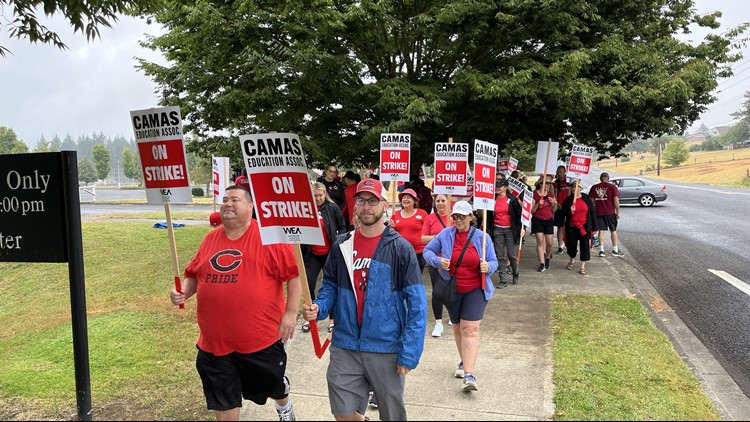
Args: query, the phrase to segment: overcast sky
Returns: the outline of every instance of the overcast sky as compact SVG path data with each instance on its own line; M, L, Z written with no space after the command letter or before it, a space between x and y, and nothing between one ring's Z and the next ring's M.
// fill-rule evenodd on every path
M64 52L50 45L32 44L25 40L8 39L7 28L0 28L0 44L10 49L11 53L0 59L0 126L11 127L17 135L33 148L41 137L51 139L57 134L62 140L67 133L74 137L101 132L110 137L121 135L131 140L133 136L128 111L156 106L155 84L141 72L135 69L135 56L161 62L161 57L139 47L138 41L144 39L145 32L157 36L161 29L147 26L143 20L123 17L110 29L101 29L101 38L89 43L80 33L73 35L61 19L55 18L45 24L57 30L70 49ZM733 65L735 77L720 81L716 94L717 100L693 127L698 128L701 122L710 127L732 124L733 119L729 114L740 109L744 93L750 89L750 46L743 50L744 58ZM715 32L722 33L728 28L750 19L750 0L696 0L696 10L701 14L719 10L723 12L722 28ZM706 34L694 33L688 39L698 40Z

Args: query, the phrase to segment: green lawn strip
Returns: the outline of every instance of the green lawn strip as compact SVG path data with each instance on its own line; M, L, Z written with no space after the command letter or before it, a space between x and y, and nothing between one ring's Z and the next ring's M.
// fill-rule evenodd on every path
M211 417L205 410L200 382L194 367L195 343L198 334L194 306L180 311L169 302L168 293L173 285L173 272L166 230L124 222L83 222L85 276L88 318L89 351L91 363L92 400L97 418L118 419L134 412L143 412L140 419L171 419L188 420ZM68 405L75 409L75 395L70 302L67 264L0 263L0 356L4 357L0 370L0 403L28 403L23 411L39 411L24 419L43 419L62 414L60 408ZM186 266L209 227L185 227L174 230L181 271ZM14 414L0 412L10 419Z
M578 295L556 295L553 307L553 327L554 335L553 358L554 363L553 380L555 387L554 401L556 407L555 420L721 420L717 410L664 334L655 326L637 299Z
M166 218L165 212L123 212L119 213L97 214L92 215L92 217L103 219L146 219L165 220ZM205 220L207 224L211 212L205 211L172 211L171 216L173 220Z
M101 203L108 204L113 203L136 204L145 204L148 202L144 199L115 199L111 200L84 201L82 203L94 203L98 204ZM192 197L192 204L213 204L213 197ZM221 204L217 204L217 207Z

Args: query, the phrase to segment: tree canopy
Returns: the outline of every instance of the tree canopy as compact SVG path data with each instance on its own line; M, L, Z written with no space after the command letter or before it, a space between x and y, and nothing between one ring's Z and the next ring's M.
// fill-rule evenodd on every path
M5 154L28 153L28 146L21 140L17 138L15 131L11 128L0 126L0 154Z
M617 154L634 139L683 132L715 98L711 94L717 78L731 75L730 64L740 58L735 45L745 28L745 24L722 35L710 34L697 44L680 41L675 34L690 32L691 25L718 29L720 13L696 16L692 0L427 0L423 1L323 0L300 2L185 0L151 15L169 31L141 44L163 54L169 64L163 65L140 59L140 68L160 86L163 105L180 105L187 129L200 140L189 147L206 158L220 150L238 158L237 135L267 131L286 131L299 133L313 166L334 160L343 165L378 162L379 134L386 132L412 133L412 163L431 162L434 142L483 140L499 144L501 152L515 147L529 153L537 141L553 138L563 144L580 143L596 147L602 155Z
M105 145L101 144L97 144L93 146L92 153L92 158L98 179L106 179L111 169L111 165L110 161L111 157L111 154L109 150Z
M0 28L5 26L11 37L28 39L32 43L40 42L46 44L50 43L61 49L68 48L58 34L40 23L37 15L41 12L48 16L59 14L63 15L68 23L72 26L75 32L82 32L89 41L99 37L99 27L111 27L112 23L117 21L117 14L129 13L133 14L144 13L151 8L155 8L159 0L0 0ZM0 56L5 56L7 49L0 44ZM10 16L5 15L5 4L11 9Z

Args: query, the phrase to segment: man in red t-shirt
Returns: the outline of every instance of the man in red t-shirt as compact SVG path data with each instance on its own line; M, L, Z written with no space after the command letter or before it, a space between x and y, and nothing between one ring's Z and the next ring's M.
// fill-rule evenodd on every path
M197 317L200 333L197 343L198 352L196 366L202 381L208 409L213 410L217 420L238 420L243 397L263 406L269 397L275 400L280 420L295 420L289 396L290 383L285 374L287 357L284 344L293 337L301 294L300 279L292 246L287 244L262 245L257 221L251 219L253 205L249 191L238 186L230 186L226 190L220 210L223 226L207 234L193 259L187 266L181 292L171 289L171 300L176 305L182 304L195 294L197 298ZM283 298L285 283L287 299Z
M611 239L613 246L612 254L615 256L625 256L618 248L618 238L616 230L620 216L619 190L615 184L609 182L609 173L603 172L600 176L600 183L592 186L589 192L589 196L593 199L596 210L599 245L599 251L598 256L602 257L606 256L604 249L604 240L603 235L605 230L609 230L611 234Z

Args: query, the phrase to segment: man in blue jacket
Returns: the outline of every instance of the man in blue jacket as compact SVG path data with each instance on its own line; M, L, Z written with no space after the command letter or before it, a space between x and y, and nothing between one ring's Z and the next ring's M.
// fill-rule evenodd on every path
M361 223L360 228L339 236L325 265L322 285L312 306L303 305L306 320L325 319L332 310L337 317L330 349L331 356L327 374L327 379L331 411L337 420L362 420L368 403L368 394L371 389L377 395L381 420L407 420L403 396L406 374L418 365L423 349L426 326L426 295L415 252L409 243L391 228L384 225L383 215L388 205L382 194L382 185L378 180L366 179L358 184L355 196L355 213Z

